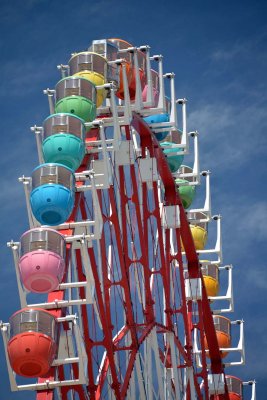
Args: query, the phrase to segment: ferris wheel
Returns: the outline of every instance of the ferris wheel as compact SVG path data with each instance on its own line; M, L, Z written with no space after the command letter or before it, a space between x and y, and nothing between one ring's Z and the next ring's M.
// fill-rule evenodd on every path
M244 382L236 376L227 375L227 367L245 363L243 320L232 320L222 314L233 312L232 265L223 265L221 227L221 216L212 214L210 171L201 171L198 150L199 133L187 131L186 99L175 97L175 73L164 73L163 55L151 55L149 46L136 47L120 39L94 40L88 50L72 54L68 64L58 65L62 77L53 89L46 89L50 114L42 123L31 128L36 137L39 165L34 168L31 177L20 177L25 191L29 228L19 239L8 243L13 255L21 308L12 315L9 321L0 323L12 391L36 391L36 400L135 399L172 399L185 400L208 399L256 399L255 381ZM190 152L192 161L190 165L185 161Z

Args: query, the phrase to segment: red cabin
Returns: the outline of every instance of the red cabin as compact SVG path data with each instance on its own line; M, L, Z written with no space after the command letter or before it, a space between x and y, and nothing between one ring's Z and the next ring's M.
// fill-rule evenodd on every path
M239 378L232 376L226 376L226 380L228 389L229 397L230 400L242 400L243 398L242 394L243 392L243 387L242 382Z
M22 376L31 378L43 376L47 374L55 358L57 347L57 342L56 338L57 334L56 320L54 316L49 312L39 308L34 309L26 308L16 312L11 316L9 321L10 325L10 338L8 342L8 354L11 366L15 373Z

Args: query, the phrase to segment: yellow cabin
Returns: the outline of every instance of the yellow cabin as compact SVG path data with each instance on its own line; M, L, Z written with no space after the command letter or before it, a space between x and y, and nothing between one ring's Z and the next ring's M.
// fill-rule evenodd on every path
M204 283L208 297L214 297L218 295L219 289L219 272L218 265L214 264L206 264L205 266L205 263L209 263L209 261L205 260L200 260L200 263L203 264L201 267Z
M87 51L75 54L72 57L69 61L70 75L79 76L89 80L96 86L104 85L107 81L107 60L99 54ZM97 89L97 97L96 106L99 107L101 106L105 98L107 93L105 89Z

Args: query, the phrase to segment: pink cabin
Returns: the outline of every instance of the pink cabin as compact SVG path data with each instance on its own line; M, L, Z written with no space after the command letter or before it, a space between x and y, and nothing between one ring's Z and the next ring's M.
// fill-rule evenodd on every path
M21 236L20 243L20 252L19 267L22 283L27 290L37 293L47 293L55 290L62 281L65 270L65 242L64 237L58 232L49 228L35 228L26 232Z
M158 106L159 94L159 77L158 72L152 69L151 70L152 89L152 93L153 107L157 107ZM142 92L142 99L144 102L148 100L147 98L148 96L148 84L146 84Z

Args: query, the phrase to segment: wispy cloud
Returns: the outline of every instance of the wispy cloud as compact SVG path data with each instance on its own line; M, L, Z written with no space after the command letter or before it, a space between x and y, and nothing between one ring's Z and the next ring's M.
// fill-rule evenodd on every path
M202 161L206 164L205 168L214 168L223 167L225 171L236 167L240 167L266 151L267 145L267 137L264 133L267 128L266 110L265 106L253 104L250 106L243 107L239 105L235 106L225 103L217 103L211 104L206 104L189 113L188 124L190 130L198 129L200 133L200 144L203 150L203 156Z
M224 210L225 214L231 216L231 218L229 221L226 217L224 223L228 227L233 226L234 235L238 237L240 241L242 241L243 245L247 247L251 241L251 237L253 237L254 241L259 241L258 242L267 240L267 202L263 201L256 201L256 199L252 205L250 202L251 201L250 197L240 196L237 208L235 203L227 206L224 205ZM226 197L222 196L222 204L225 204ZM231 230L229 230L229 234L231 235ZM229 241L229 235L228 238Z
M260 46L265 45L267 35L264 31L260 33L256 32L254 37L251 37L249 40L247 39L238 40L226 47L219 48L213 51L211 55L211 59L217 62L224 61L229 61L234 60L237 58L241 61L240 59L253 56L258 59L267 59L266 52L258 51Z

